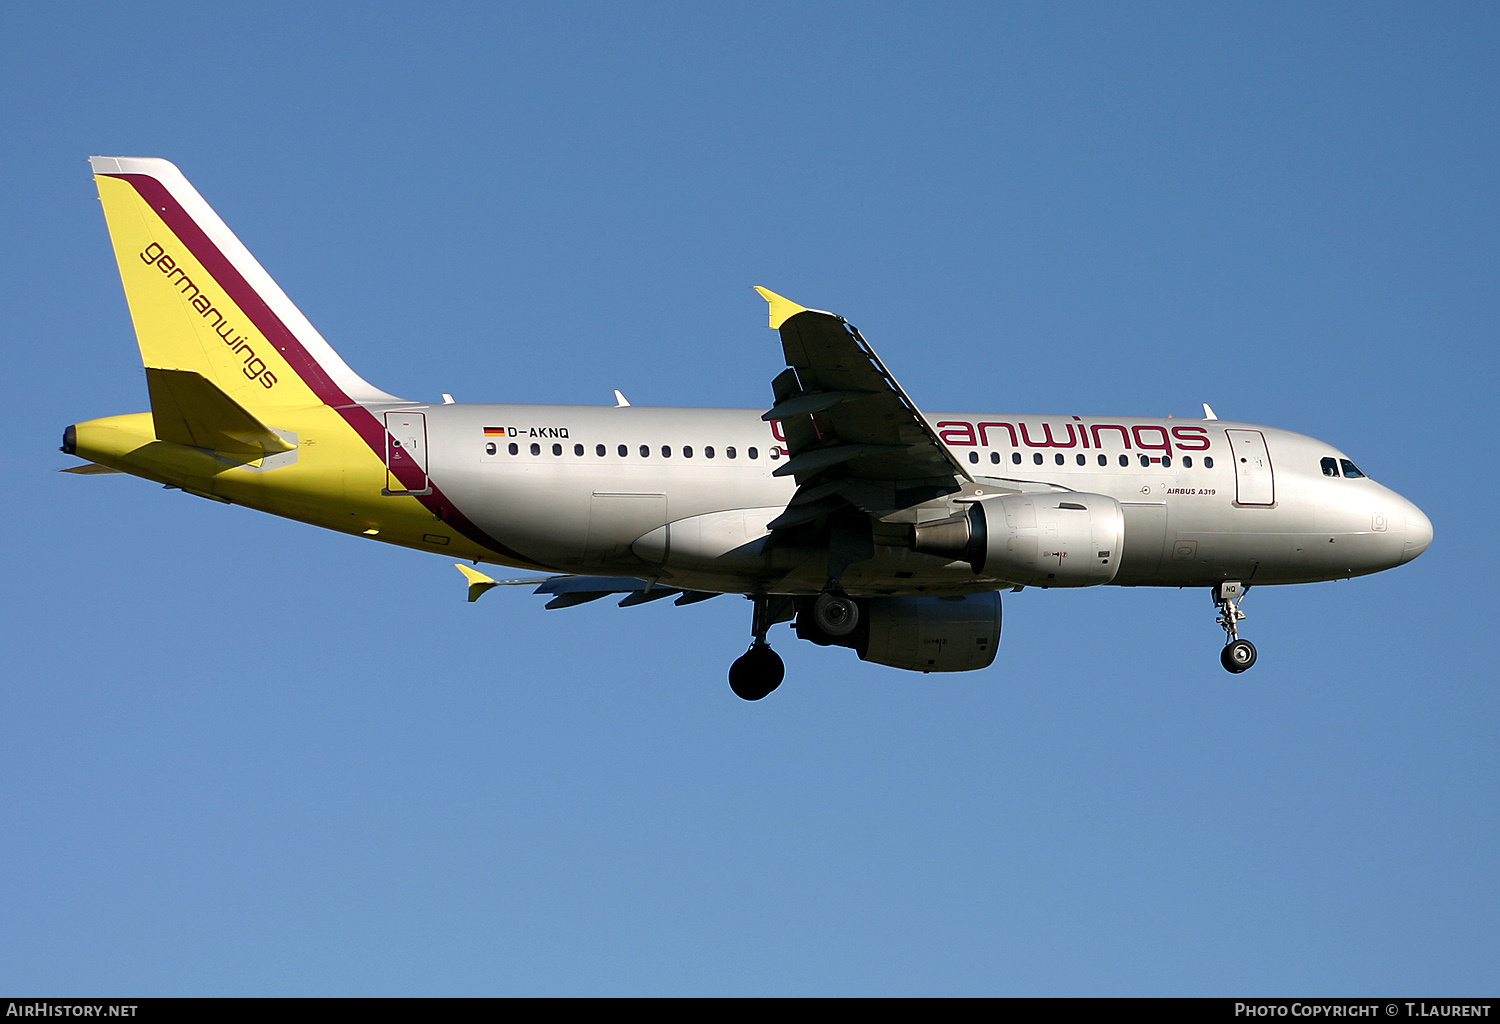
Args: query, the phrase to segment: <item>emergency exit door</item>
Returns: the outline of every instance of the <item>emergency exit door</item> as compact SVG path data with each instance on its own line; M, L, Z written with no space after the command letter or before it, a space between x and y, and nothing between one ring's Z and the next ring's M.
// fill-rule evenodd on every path
M1264 436L1259 430L1226 429L1234 462L1236 477L1236 502L1241 505L1260 506L1272 506L1275 501L1273 468Z
M384 493L388 495L419 494L429 493L425 413L387 412L384 417L386 432L385 458L387 469L387 483Z

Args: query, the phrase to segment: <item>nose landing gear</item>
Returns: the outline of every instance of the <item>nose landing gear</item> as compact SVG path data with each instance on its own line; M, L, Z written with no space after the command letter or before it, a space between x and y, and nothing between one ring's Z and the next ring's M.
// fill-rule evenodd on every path
M1227 632L1226 644L1221 653L1221 663L1226 670L1235 674L1242 673L1254 665L1258 655L1254 646L1249 640L1240 639L1238 635L1238 623L1247 616L1237 607L1249 588L1238 581L1225 581L1215 586L1213 593L1214 603L1221 612L1216 622Z

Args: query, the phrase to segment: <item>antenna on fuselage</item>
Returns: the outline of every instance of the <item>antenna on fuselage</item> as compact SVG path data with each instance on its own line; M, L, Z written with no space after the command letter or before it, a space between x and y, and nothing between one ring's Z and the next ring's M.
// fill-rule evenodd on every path
M1204 411L1204 418L1207 420L1217 420L1218 418L1211 407L1208 403L1201 403Z
M616 407L629 407L630 403L619 389L614 389L613 393L616 400Z

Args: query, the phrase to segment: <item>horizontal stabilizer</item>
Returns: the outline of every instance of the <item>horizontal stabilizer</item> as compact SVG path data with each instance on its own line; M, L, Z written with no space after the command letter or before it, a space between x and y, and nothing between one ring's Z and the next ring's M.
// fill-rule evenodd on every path
M86 463L82 465L62 469L61 472L83 475L92 475L115 474L123 472L95 463Z
M296 446L283 439L201 374L188 370L146 367L146 373L156 435L159 440L231 454L259 457L293 450Z

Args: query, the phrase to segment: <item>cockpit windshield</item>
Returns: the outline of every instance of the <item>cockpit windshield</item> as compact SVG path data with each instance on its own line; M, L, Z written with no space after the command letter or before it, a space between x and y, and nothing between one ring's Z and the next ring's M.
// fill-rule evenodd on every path
M1325 457L1321 459L1321 467L1323 475L1327 477L1338 477L1337 460L1331 457Z
M1349 459L1341 459L1340 461L1344 477L1349 478L1361 478L1365 476Z

